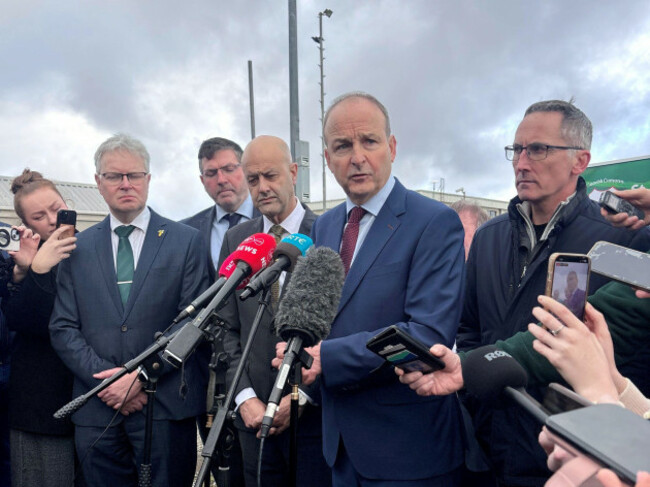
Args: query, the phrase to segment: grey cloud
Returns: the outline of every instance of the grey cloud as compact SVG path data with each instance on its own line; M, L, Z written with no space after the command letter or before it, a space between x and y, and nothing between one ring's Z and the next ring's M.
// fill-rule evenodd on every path
M650 154L650 139L639 127L650 127L648 94L613 76L593 75L591 70L605 61L626 55L621 47L646 32L650 22L650 5L645 1L628 1L616 4L602 1L470 1L390 0L363 2L298 1L299 73L301 138L310 142L312 195L318 200L321 192L318 49L310 37L318 34L318 11L328 7L335 13L324 20L326 88L328 102L343 92L361 89L374 94L388 106L399 145L394 173L411 188L429 188L432 180L445 177L448 192L463 185L468 194L482 195L512 189L511 168L503 156L503 146L510 142L527 105L542 99L576 97L576 104L592 118L595 127L594 160ZM59 2L50 6L26 2L6 9L0 24L0 61L5 69L0 80L0 98L31 106L57 106L84 115L99 132L128 131L143 139L150 148L161 178L152 187L152 199L166 213L181 217L208 205L207 197L187 198L202 191L194 166L199 141L216 134L230 137L244 145L250 138L246 60L254 62L256 131L289 138L287 2L242 1L232 2L197 1L189 3L118 0L110 2ZM328 175L328 197L342 195L332 176ZM191 167L191 177L177 174ZM184 186L175 194L174 181ZM58 171L54 160L50 172Z

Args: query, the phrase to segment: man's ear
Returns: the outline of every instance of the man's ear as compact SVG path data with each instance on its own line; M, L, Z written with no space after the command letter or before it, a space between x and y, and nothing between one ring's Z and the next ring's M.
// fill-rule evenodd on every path
M577 175L582 174L586 169L591 159L590 151L586 150L577 150L576 158L574 163L572 172Z

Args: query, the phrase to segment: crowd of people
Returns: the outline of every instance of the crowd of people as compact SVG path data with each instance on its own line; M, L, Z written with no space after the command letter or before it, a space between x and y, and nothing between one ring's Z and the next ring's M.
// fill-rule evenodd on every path
M151 173L149 152L139 140L120 133L101 143L94 156L96 184L110 212L101 223L69 237L56 225L58 211L67 207L54 183L28 168L12 184L15 210L20 219L20 251L3 252L0 268L1 318L0 331L0 486L136 486L149 452L153 486L191 486L195 474L197 430L206 439L206 417L215 413L215 397L234 391L232 442L219 444L219 469L226 469L230 486L286 486L292 477L290 418L292 401L298 407L296 483L300 486L510 487L543 485L572 458L524 410L504 399L495 406L464 392L463 362L483 346L492 344L518 361L528 373L528 393L540 401L548 383L561 381L590 402L614 402L650 419L650 295L593 273L587 290L578 289L578 278L568 273L564 303L544 295L548 260L553 252L585 254L601 239L646 252L650 249L650 189L623 190L617 194L646 212L645 220L625 214L609 215L588 197L582 174L591 160L592 123L574 104L553 99L529 106L505 154L514 171L517 194L505 214L489 220L481 207L466 201L451 208L405 188L391 172L398 148L386 107L370 94L352 91L335 99L325 114L323 128L327 165L348 197L344 203L318 217L295 194L297 166L285 141L269 135L256 136L245 148L220 136L204 141L198 151L199 178L214 205L177 223L162 217L147 205ZM311 237L316 247L328 247L340 254L346 276L329 337L307 350L314 362L304 375L297 398L287 392L279 402L269 436L260 452L260 428L287 344L273 333L274 315L292 274L284 271L271 290L256 335L250 333L258 308L257 299L229 299L218 314L227 328L211 343L204 343L177 368L164 364L151 394L151 377L138 379L138 371L124 373L124 365L152 345L155 334L179 331L189 319L170 327L175 317L216 280L222 265L246 237L268 232L278 241L297 232ZM391 324L426 344L447 367L429 374L395 370L365 346L369 339ZM54 419L53 412L119 372L124 374L65 420ZM589 293L584 323L569 310L579 291ZM622 485L616 475L604 468L596 477L604 487ZM252 345L239 382L232 382L249 340ZM153 440L148 451L146 411L153 411ZM650 485L647 473L638 473L638 487Z

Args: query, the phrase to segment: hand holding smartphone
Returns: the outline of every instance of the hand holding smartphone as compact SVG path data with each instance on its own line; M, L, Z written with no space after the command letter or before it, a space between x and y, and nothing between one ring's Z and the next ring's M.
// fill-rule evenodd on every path
M546 289L546 295L565 305L579 320L584 321L584 310L589 286L590 264L590 260L589 256L583 254L555 253L550 256L549 260Z
M60 209L57 213L57 219L56 228L63 226L68 227L60 234L59 240L70 237L74 236L77 216L76 211L67 209Z
M445 366L443 361L436 357L430 354L428 347L421 342L400 329L396 325L392 325L381 332L369 340L366 345L367 348L381 357L393 366L399 367L406 372L420 371L424 374L443 369Z

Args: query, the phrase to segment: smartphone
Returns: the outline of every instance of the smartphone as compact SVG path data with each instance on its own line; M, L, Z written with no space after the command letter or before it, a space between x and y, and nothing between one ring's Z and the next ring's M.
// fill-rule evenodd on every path
M551 415L574 410L593 405L593 403L575 392L557 383L550 383L547 389L543 400L542 405Z
M56 227L66 226L67 228L60 235L59 239L62 239L74 236L76 223L77 215L76 211L67 209L60 209L57 213L57 220Z
M392 325L373 337L367 342L366 347L371 351L375 353L392 365L399 367L407 372L419 371L425 374L445 368L444 362L436 357L430 354L429 347L400 329L396 325Z
M594 272L623 283L650 292L650 254L645 253L607 242L603 241L597 241L588 254L591 259Z
M611 404L598 404L576 410L550 416L546 421L546 425L550 432L555 434L579 451L583 452L605 467L611 469L630 485L634 485L637 471L650 471L650 422L617 405Z
M606 191L600 195L598 204L607 211L613 214L626 212L630 216L636 216L642 221L646 214L641 210L637 208L629 202L621 198L611 191Z
M552 297L566 306L581 322L584 318L584 310L589 287L590 265L590 259L588 255L581 254L559 253L553 253L549 259L546 289L546 295Z

